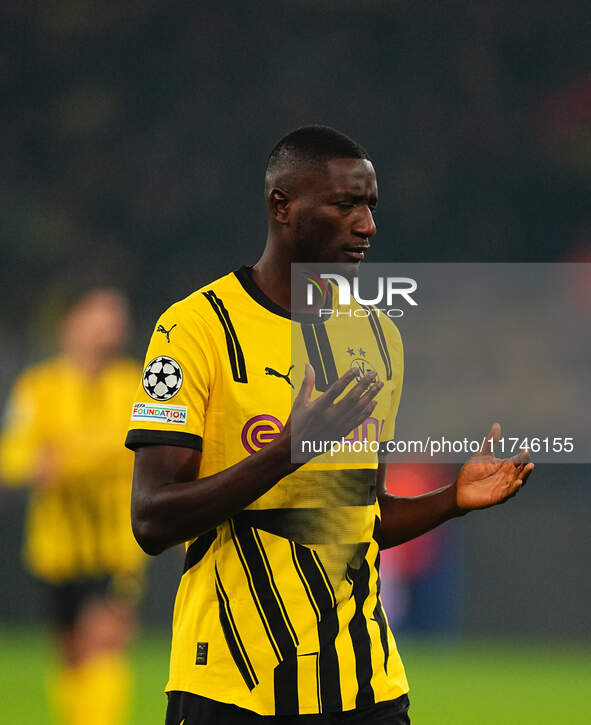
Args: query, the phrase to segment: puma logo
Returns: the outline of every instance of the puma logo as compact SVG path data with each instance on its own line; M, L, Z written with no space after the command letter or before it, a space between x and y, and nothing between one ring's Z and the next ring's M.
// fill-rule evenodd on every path
M293 388L294 386L289 377L290 373L294 366L293 363L288 370L286 374L282 374L270 367L265 367L265 374L275 376L283 379Z
M173 324L169 330L166 330L162 324L158 325L157 329L157 333L158 332L165 334L168 343L170 343L170 334L173 329L173 328L177 326L176 324L177 323Z

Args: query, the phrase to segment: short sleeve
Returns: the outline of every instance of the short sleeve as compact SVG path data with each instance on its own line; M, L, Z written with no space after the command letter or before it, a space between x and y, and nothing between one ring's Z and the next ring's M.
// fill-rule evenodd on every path
M172 445L202 450L205 420L212 377L212 361L215 351L204 320L196 311L183 309L183 303L178 303L167 310L156 323L147 352L143 371L131 409L130 424L125 445L132 450L148 445Z
M404 364L404 357L402 339L399 331L396 325L388 317L383 327L392 367L392 376L390 392L390 401L388 411L383 424L380 437L380 442L385 442L394 438L396 418L400 402L403 382Z

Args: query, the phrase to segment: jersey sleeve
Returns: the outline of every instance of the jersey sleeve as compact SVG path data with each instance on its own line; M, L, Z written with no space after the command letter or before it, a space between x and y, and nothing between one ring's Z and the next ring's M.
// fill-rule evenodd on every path
M132 406L130 424L125 443L132 450L147 445L172 445L202 450L205 419L213 373L212 364L215 352L206 326L197 313L189 313L178 303L167 310L157 321L146 355L144 368Z
M4 484L15 485L27 482L37 461L41 451L42 443L40 437L39 414L39 403L35 387L33 376L30 372L25 372L17 381L9 397L5 411L2 429L0 436L0 474Z
M392 384L390 394L389 408L383 424L380 436L380 442L385 442L394 438L396 418L400 402L402 390L404 367L404 357L402 339L399 331L396 325L387 317L387 321L383 326L392 367Z

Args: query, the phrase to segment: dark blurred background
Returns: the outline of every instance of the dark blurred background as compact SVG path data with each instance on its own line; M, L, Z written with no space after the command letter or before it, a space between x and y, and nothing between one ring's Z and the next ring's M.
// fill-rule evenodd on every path
M591 261L591 4L581 1L521 0L427 2L356 0L227 3L142 0L96 3L85 0L63 0L45 5L25 0L4 4L0 13L1 250L0 279L3 291L0 362L8 382L0 392L2 402L17 371L55 351L55 324L74 288L105 282L122 286L132 301L135 323L132 351L141 358L156 315L173 301L231 269L256 261L266 235L261 181L267 153L279 137L301 124L331 124L364 143L374 160L380 186L378 233L369 261L547 261ZM545 465L517 503L456 525L448 568L453 615L445 621L454 632L588 636L591 599L588 574L589 538L585 512L591 503L588 468ZM37 614L24 573L16 571L23 499L20 492L9 492L0 501L2 568L1 617L15 622ZM152 589L144 605L147 621L167 623L181 559L170 552L154 564L152 576L166 583Z
M540 0L482 2L326 1L192 3L151 0L98 3L80 0L42 4L24 1L4 4L0 19L2 104L0 134L2 165L1 279L6 301L0 321L5 341L1 361L12 370L51 347L52 321L72 280L108 279L122 284L133 300L138 325L137 350L141 352L154 318L165 305L232 267L254 261L263 246L265 231L261 184L266 155L279 136L299 125L316 122L332 124L363 142L374 159L380 184L378 234L370 261L558 261L588 251L591 240L591 52L591 12L589 3Z

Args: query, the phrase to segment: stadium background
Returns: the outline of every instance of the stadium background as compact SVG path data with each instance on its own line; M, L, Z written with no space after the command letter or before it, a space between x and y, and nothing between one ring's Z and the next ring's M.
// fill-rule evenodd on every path
M327 1L191 3L125 0L115 3L61 0L45 6L25 1L0 10L2 108L0 112L2 290L0 361L4 375L1 403L19 369L53 352L55 324L73 288L107 280L124 288L132 300L135 322L132 351L140 358L157 313L170 303L231 268L255 261L263 243L262 169L270 145L285 132L310 121L332 124L364 142L374 159L380 185L379 231L370 261L589 261L591 257L591 101L590 4L541 0L481 2ZM590 721L588 690L591 671L589 555L589 469L581 466L541 466L526 491L506 507L456 522L447 539L447 603L454 611L433 634L427 613L421 630L410 628L400 643L413 689L415 723L497 723L499 706L506 722ZM19 567L24 492L0 492L0 704L5 721L44 723L41 672L50 652L29 578ZM133 723L161 723L171 605L181 561L175 551L153 561L136 650L138 693Z

